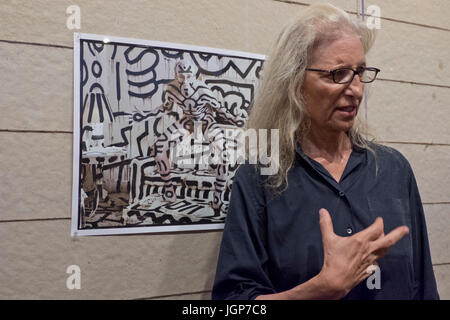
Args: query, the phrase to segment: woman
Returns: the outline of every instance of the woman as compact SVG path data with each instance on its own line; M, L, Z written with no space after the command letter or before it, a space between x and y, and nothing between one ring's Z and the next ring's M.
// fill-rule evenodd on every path
M248 124L251 128L279 129L280 143L279 174L264 177L251 165L242 165L236 173L222 243L212 295L215 299L439 299L432 267L423 209L415 179L408 161L398 151L366 141L356 117L363 96L364 84L374 81L379 70L366 66L365 55L373 42L373 34L361 23L355 22L343 11L330 5L312 5L306 9L302 16L287 26L280 35L266 65L260 93L254 105Z

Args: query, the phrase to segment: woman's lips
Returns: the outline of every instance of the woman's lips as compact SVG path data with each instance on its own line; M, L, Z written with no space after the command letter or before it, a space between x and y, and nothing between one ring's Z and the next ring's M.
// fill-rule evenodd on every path
M338 112L347 116L352 116L356 115L357 107L355 106L344 106L342 107L337 107L336 109Z

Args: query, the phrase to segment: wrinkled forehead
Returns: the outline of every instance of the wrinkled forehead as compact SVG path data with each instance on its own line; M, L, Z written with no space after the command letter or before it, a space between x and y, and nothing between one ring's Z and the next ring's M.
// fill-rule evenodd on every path
M327 35L316 42L309 56L310 64L318 64L316 63L326 64L331 66L340 64L359 65L365 64L365 54L360 36L355 33L339 33L341 34Z

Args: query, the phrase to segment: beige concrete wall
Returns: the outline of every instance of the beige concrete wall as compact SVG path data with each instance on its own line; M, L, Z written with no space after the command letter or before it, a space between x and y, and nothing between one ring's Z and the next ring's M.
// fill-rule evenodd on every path
M209 299L221 236L221 231L168 234L89 237L70 239L72 148L73 72L73 31L66 27L66 8L76 3L81 10L81 32L207 46L266 54L269 43L284 21L313 1L237 0L149 0L106 1L17 0L4 2L0 6L0 140L0 299L104 299ZM365 1L366 5L375 4L381 8L381 26L375 46L368 58L370 64L381 68L380 80L373 84L368 101L368 121L379 139L400 150L410 161L415 171L425 208L434 266L441 298L450 299L450 169L450 132L449 128L450 68L450 2L446 0L421 1L403 0L395 1ZM66 267L74 264L81 267L81 290L66 289ZM357 12L360 1L352 0L331 1L351 13Z

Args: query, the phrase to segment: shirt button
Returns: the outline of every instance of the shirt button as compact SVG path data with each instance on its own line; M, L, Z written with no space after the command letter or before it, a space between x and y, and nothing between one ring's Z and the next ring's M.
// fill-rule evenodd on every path
M340 191L339 193L339 197L340 195L341 197L345 195L346 194L342 191Z
M347 231L347 235L348 233L349 235L353 233L353 231L351 227L348 227L346 231Z

